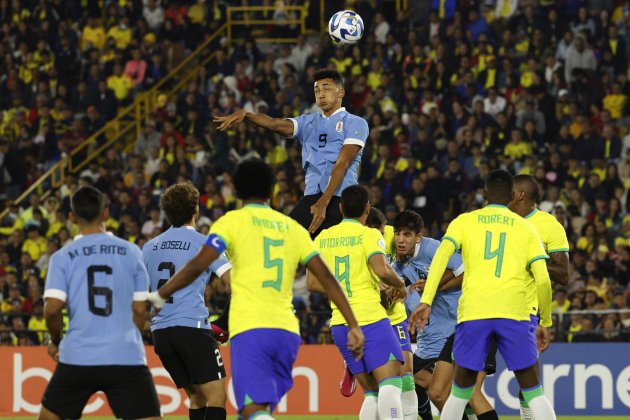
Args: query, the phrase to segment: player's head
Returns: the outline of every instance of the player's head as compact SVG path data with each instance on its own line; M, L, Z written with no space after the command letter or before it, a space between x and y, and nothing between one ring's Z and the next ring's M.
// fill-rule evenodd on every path
M411 210L405 210L396 217L393 224L394 228L397 254L401 256L411 256L415 252L415 248L422 238L422 230L424 227L424 222L421 216L417 213Z
M514 178L508 171L497 169L490 172L485 184L485 191L486 199L489 204L497 204L506 205L511 201L514 194L513 188L514 184Z
M314 74L314 89L316 104L325 112L333 111L340 107L345 94L343 78L338 71L331 69L322 69L316 71Z
M360 218L368 215L370 210L369 197L369 192L365 187L358 185L354 185L348 187L342 191L341 197L340 210L345 218L359 219Z
M375 207L371 207L366 222L366 226L377 229L384 235L384 230L386 223L386 218L382 211Z
M271 198L274 180L274 176L272 168L262 160L258 159L249 159L239 164L236 168L233 175L233 180L237 197L242 200L255 200L266 201Z
M175 227L180 227L193 221L199 210L199 193L196 187L191 182L187 181L186 182L178 183L170 187L161 195L160 206L170 224Z
M73 221L79 224L93 224L102 222L108 218L108 212L105 205L105 196L96 188L89 186L83 186L76 190L76 191L71 198L71 217Z
M523 216L530 212L532 207L537 203L539 192L538 184L534 177L530 175L523 174L514 177L514 195L512 200L508 203L508 207L513 211L522 215Z

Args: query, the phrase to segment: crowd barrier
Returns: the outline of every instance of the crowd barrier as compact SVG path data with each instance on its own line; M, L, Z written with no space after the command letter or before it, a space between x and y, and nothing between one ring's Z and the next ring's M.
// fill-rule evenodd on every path
M630 344L555 344L541 356L541 371L546 395L550 398L559 415L630 415ZM342 369L342 360L335 346L329 345L311 345L301 347L293 372L295 385L278 406L277 414L307 415L311 414L334 415L357 415L363 398L359 390L352 398L344 398L340 395L338 386ZM32 416L39 411L41 396L55 366L43 347L0 347L0 417ZM487 379L484 390L499 415L516 414L518 409L517 386L512 373L507 370L502 359L498 357L496 374ZM148 364L155 380L164 415L188 415L187 399L183 391L177 390L151 347L147 347ZM110 411L103 394L95 394L84 411L84 415L109 415ZM229 381L228 414L235 414L235 403L231 383ZM230 364L229 347L222 347L221 351L228 373Z

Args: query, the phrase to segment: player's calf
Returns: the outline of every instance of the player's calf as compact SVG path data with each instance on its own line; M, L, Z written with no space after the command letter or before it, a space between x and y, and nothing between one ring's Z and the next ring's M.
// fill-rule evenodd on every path
M515 370L514 372L520 387L525 401L531 410L534 418L555 420L556 416L553 408L550 402L544 394L542 386L538 381L537 363L528 368L521 370Z

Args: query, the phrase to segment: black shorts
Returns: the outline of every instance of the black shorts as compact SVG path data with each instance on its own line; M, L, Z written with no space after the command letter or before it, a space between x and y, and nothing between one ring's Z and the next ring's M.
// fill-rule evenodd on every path
M119 365L83 366L58 363L58 364L42 398L42 406L64 419L76 419L81 418L82 412L89 398L98 391L103 391L106 395L110 406L116 418L134 419L161 416L159 401L151 374L147 366L123 366Z
M312 221L313 216L311 213L310 208L321 198L322 194L318 194L302 196L288 216L295 220L306 229L308 229ZM340 210L339 206L341 199L339 197L333 196L326 209L326 215L322 224L315 233L311 235L314 238L323 230L339 224L343 220L343 216Z
M488 356L487 354L484 370L488 376L493 375L496 371L496 357L497 347L496 342L492 340L489 347ZM447 340L439 356L438 357L438 361L443 361L449 363L453 362L452 356L454 340L454 334L452 334Z
M433 358L425 359L418 357L414 352L413 357L413 371L414 375L421 370L425 370L431 373L433 373L437 359Z
M182 388L194 384L203 384L225 378L226 374L221 355L217 343L210 330L176 326L153 331L154 349L178 388Z

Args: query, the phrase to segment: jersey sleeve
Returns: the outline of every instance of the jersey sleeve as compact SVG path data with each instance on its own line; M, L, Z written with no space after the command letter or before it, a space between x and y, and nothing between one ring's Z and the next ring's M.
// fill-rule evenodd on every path
M526 226L528 233L528 242L527 267L531 266L532 263L540 259L549 259L542 243L542 241L538 233L532 225Z
M67 264L64 264L63 253L57 252L52 255L49 263L45 285L44 298L54 298L66 302L68 290L67 277L65 271Z
M343 143L343 145L351 144L360 146L362 148L364 147L368 137L369 133L369 127L367 121L361 117L353 116L353 118L349 119L345 128L345 137Z
M144 262L142 253L138 247L134 245L130 245L130 248L134 257L136 257L136 262L137 262L134 272L133 270L134 287L133 301L142 301L146 300L149 288L149 276Z
M301 143L303 143L302 138L303 140L303 126L306 124L308 115L303 114L299 116L294 118L288 118L293 124L293 133L291 137L296 139Z
M299 260L302 265L306 266L311 259L320 253L315 244L311 239L310 235L307 230L296 222L293 222L293 226L292 230L296 231L295 236L291 236L296 239L298 243L297 245L296 252L299 252Z
M225 215L213 223L206 241L205 245L215 249L220 254L224 253L232 241L232 229L233 223L229 223L230 216Z
M232 265L223 252L210 266L210 270L214 272L219 278L225 273L231 269L232 269Z
M447 265L447 269L453 272L453 273L456 277L464 273L464 267L462 257L460 253L456 252L451 256Z
M556 252L569 252L569 246L567 237L566 232L564 228L558 221L554 219L549 223L548 230L547 234L548 234L549 241L547 245L547 253L550 254Z
M460 215L450 223L447 229L446 233L442 239L443 241L446 240L452 242L455 247L456 252L457 251L461 250L461 245L463 237L463 233L465 229L464 215Z
M385 255L386 247L385 241L383 237L380 232L376 229L372 228L367 228L364 237L364 242L363 244L367 262L374 254L381 254Z

